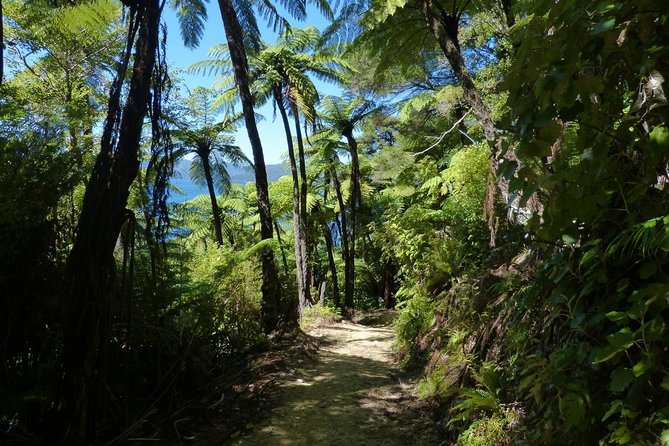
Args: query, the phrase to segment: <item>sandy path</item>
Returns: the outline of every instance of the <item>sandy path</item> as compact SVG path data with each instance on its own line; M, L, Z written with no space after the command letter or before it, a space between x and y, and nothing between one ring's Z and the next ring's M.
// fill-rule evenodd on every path
M406 379L393 361L391 350L393 334L391 326L365 326L347 322L311 330L309 334L322 339L325 345L320 348L318 361L290 371L272 390L268 398L264 418L260 418L248 431L231 441L229 445L249 445L306 446L335 445L353 446L434 445L439 444L428 414L421 409L422 405L413 397L415 383Z

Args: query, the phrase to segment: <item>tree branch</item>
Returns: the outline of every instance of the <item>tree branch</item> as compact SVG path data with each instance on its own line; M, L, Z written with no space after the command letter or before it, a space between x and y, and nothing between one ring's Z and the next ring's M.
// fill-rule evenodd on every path
M453 125L450 129L441 134L435 143L426 149L420 152L412 154L414 158L415 158L426 153L435 147L442 142L444 138L458 126L467 116L472 110L471 109L466 113L457 121Z

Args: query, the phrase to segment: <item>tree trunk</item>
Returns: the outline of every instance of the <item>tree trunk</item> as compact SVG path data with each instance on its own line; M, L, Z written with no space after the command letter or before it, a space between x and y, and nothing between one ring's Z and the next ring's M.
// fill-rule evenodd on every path
M346 316L346 308L352 308L353 303L354 285L354 258L350 255L349 244L348 221L346 214L346 207L342 195L341 186L336 171L333 167L331 172L340 211L341 230L340 228L342 248L342 255L344 262L344 280L345 284L344 295L344 304L341 308Z
M394 308L396 304L395 293L395 276L396 272L394 264L391 260L386 260L384 267L384 297L383 295L385 309L390 309Z
M281 251L282 258L284 269L285 272L288 273L288 267L287 260L283 244L280 233L280 229L278 224L275 220L274 222L274 226L277 238L278 243Z
M304 238L302 234L303 230L300 214L301 214L299 184L298 174L291 129L287 113L283 103L283 96L278 85L274 90L274 99L281 116L286 137L293 185L292 193L293 203L293 228L295 243L296 274L298 293L298 311L300 316L306 306L309 298L309 285L305 271L307 264L305 261L303 244Z
M333 251L333 241L332 232L326 220L322 222L323 235L325 240L328 259L329 268L332 275L332 279L333 283L332 287L333 297L333 302L336 308L341 308L340 294L337 271ZM326 203L328 199L328 189L327 185L329 185L331 180L330 174L327 170L325 173L325 182L326 186L323 193L323 203Z
M297 106L293 103L292 112L294 117L296 130L296 136L298 147L298 155L300 179L300 222L301 226L300 235L300 246L302 251L303 267L303 274L306 286L304 296L304 303L314 305L310 295L311 274L309 263L308 226L307 197L307 192L308 186L306 172L305 152L300 124L299 113Z
M216 241L219 247L223 245L223 240L221 216L216 196L209 160L209 150L198 150L198 156L200 156L203 166L204 173L211 204L213 221L214 225Z
M466 99L482 129L491 150L490 156L491 164L488 182L489 183L484 213L487 218L491 236L490 245L494 246L495 242L496 224L494 213L494 204L496 191L498 187L504 199L508 198L508 186L504 181L496 187L493 185L496 177L496 172L499 165L498 157L502 152L502 141L498 134L496 125L475 84L462 55L457 38L457 22L453 23L453 18L444 11L439 4L431 0L421 0L420 3L422 12L425 19L460 83ZM452 29L455 24L455 30Z
M65 325L61 377L54 413L55 428L59 443L71 445L93 444L96 439L96 425L109 398L107 386L107 347L110 340L111 323L110 310L115 268L113 253L122 226L127 216L125 209L131 185L137 175L140 163L138 155L142 128L151 96L151 81L158 44L160 10L158 0L139 0L137 9L138 33L134 62L126 104L123 108L116 147L112 146L112 136L116 121L112 116L117 116L120 106L115 88L110 92L109 111L101 143L101 150L85 193L76 239L68 260L68 274L70 286L68 294L69 317ZM125 67L122 63L116 77L119 86L125 76ZM132 47L134 33L129 33L128 51Z
M336 308L341 308L340 293L337 273L335 261L333 251L333 247L332 232L325 221L323 224L323 230L326 246L328 258L329 267L331 274L332 278L332 282L333 302Z
M219 0L218 2L223 22L236 82L239 92L248 135L254 159L257 197L261 229L261 236L263 240L272 238L273 231L266 170L262 146L255 119L254 108L254 100L249 87L248 71L248 62L243 39L243 30L238 19L231 0ZM266 333L273 331L277 326L279 319L280 288L273 253L267 249L261 254L263 283L262 288L263 299L262 306L263 328Z
M356 249L356 242L357 212L360 208L361 202L359 161L357 142L352 134L352 129L348 129L343 134L347 139L349 150L351 157L351 184L352 194L351 201L349 241L348 251L349 261L345 264L348 271L348 278L345 290L345 306L347 310L352 310L354 306L355 263Z
M483 130L486 140L490 143L493 150L492 157L496 156L499 148L497 144L499 140L495 124L490 113L473 81L459 47L459 42L449 35L444 17L449 17L445 12L435 10L434 0L421 0L422 13L438 43L460 83L467 101Z
M516 24L511 5L511 0L501 0L501 7L506 23L507 27L510 28Z

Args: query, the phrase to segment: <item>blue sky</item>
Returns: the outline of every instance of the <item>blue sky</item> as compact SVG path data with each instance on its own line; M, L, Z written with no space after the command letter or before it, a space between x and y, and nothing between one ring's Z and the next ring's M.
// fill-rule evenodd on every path
M208 58L207 53L211 47L226 42L221 17L215 2L209 4L208 13L209 17L205 27L204 35L198 48L191 50L184 47L180 34L178 22L174 11L166 8L164 16L168 31L167 50L167 59L172 68L183 70L195 62ZM266 118L258 123L266 164L282 163L287 151L285 137L280 121L273 119L273 108L269 104L257 110ZM199 74L191 74L183 73L182 77L190 90L198 86L211 87L216 76L206 76ZM315 9L310 15L310 19L305 23L291 22L294 26L301 27L313 25L323 29L326 24L325 20ZM249 141L244 127L236 135L236 144L240 146L248 156L252 159ZM262 27L262 33L265 40L273 43L276 38L276 34L266 27ZM338 94L338 88L330 85L323 85L322 94Z

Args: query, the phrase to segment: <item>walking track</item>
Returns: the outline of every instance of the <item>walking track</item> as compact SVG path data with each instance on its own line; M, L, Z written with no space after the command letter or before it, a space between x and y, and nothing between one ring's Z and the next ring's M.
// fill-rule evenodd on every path
M396 445L427 446L440 444L425 405L415 399L415 382L407 378L395 363L391 350L393 333L391 324L367 326L348 322L342 322L310 330L309 334L323 341L317 361L289 371L272 389L265 405L265 416L248 426L248 430L230 441L228 445L317 446L325 445L360 446L392 446Z

